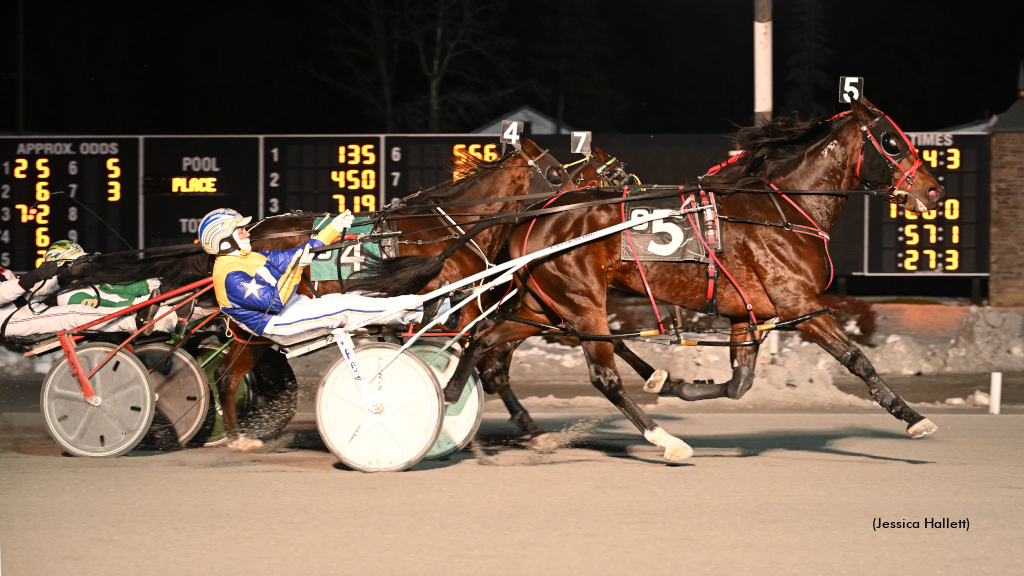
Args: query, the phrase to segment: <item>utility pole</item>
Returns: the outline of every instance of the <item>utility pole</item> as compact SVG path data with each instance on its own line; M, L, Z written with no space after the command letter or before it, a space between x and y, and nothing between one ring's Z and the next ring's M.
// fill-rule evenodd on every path
M16 89L17 93L16 98L16 134L21 135L25 133L25 100L24 96L25 86L25 50L24 46L25 42L24 21L24 0L18 0L17 7L17 72Z
M754 28L754 121L755 125L772 118L772 110L773 106L772 95L773 88L772 79L772 0L754 0L755 17Z

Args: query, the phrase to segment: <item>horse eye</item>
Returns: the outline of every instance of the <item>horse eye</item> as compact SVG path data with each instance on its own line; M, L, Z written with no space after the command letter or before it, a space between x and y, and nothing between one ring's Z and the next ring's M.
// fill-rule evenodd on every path
M882 134L880 139L882 150L887 154L891 156L897 156L900 152L900 147L898 141L889 133L887 132Z

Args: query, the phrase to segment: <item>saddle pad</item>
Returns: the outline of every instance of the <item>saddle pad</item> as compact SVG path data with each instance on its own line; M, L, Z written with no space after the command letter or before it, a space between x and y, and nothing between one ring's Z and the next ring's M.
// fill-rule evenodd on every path
M622 232L620 257L622 261L650 261L683 262L688 261L705 263L709 261L707 251L691 225L688 216L685 214L643 224ZM680 210L680 203L684 211L688 210L700 229L705 242L717 253L722 253L723 246L714 194L709 193L687 193L680 197L670 197L632 202L627 201L625 211L626 219L664 212ZM631 238L636 257L630 245Z
M360 243L336 250L319 253L310 266L311 280L316 281L339 281L339 269L342 280L347 279L353 274L360 272L367 254L377 257L391 258L397 256L397 244L392 237L381 241ZM346 231L345 238L349 240L369 234L373 231L373 225L369 219L356 216L353 227ZM319 230L333 217L326 216L314 220L314 229Z

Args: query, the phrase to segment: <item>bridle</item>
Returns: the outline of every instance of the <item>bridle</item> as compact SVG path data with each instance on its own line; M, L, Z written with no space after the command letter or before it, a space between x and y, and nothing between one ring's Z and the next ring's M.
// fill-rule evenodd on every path
M584 184L580 174L586 166L590 166L594 168L597 173L599 178L604 185L610 187L616 187L638 183L635 176L625 171L623 164L613 157L603 164L592 155L581 160L582 164L569 175L568 181L573 185L579 187L585 187L591 185L590 183ZM566 167L574 165L571 164Z
M856 176L867 186L879 186L887 188L890 192L890 201L899 204L906 204L918 170L923 164L913 144L903 131L883 112L875 108L869 108L880 115L866 124L858 120L859 128L861 132L861 146L857 163ZM908 169L904 170L900 163L908 157L912 158L914 164ZM876 151L875 155L865 157L865 147L869 145ZM906 145L901 147L900 140Z

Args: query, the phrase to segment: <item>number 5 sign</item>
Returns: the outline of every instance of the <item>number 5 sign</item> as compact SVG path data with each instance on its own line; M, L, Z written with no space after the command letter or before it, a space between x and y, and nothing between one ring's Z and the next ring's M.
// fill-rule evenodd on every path
M862 101L864 94L864 77L844 77L840 77L840 91L839 102L848 104L854 101Z

